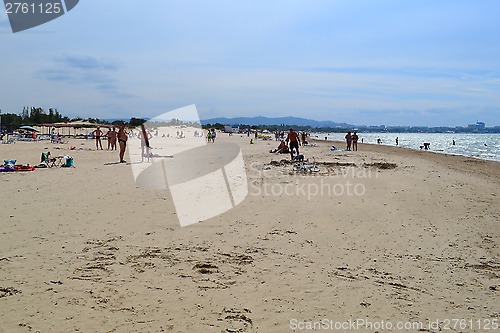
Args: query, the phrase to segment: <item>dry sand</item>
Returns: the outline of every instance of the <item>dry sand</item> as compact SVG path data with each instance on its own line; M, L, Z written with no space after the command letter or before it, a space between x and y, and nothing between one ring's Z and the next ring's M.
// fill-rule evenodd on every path
M441 329L451 332L477 332L500 320L499 200L500 164L464 157L361 144L358 152L330 152L328 143L319 142L317 147L302 148L306 158L315 157L321 170L317 173L296 174L288 163L277 163L290 155L275 155L268 152L277 143L259 140L252 146L246 136L220 134L218 139L240 144L246 162L249 190L249 196L234 209L198 224L180 228L169 190L144 190L135 185L130 165L109 163L118 161L117 152L66 149L72 144L84 148L93 147L93 141L75 140L57 150L48 142L0 145L0 158L36 164L43 150L50 150L54 156L69 154L74 157L75 168L40 169L33 172L0 174L1 193L0 216L0 332L311 332L307 326L324 319L339 323L363 319L374 323L423 322L422 331L440 331L424 326L439 319ZM366 329L362 326L352 332L387 331L383 329ZM458 326L452 319L463 319L467 327Z

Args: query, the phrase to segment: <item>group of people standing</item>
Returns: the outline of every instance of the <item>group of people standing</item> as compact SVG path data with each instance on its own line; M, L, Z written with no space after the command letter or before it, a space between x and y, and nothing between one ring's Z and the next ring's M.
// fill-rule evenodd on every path
M126 163L124 156L129 135L134 136L136 134L132 131L128 132L126 129L126 124L121 124L117 132L114 127L109 129L107 133L104 133L98 126L93 132L92 130L92 135L95 140L96 148L98 151L99 149L103 150L101 139L105 137L108 142L108 150L117 150L117 142L119 147L119 153L120 163ZM142 156L146 156L150 156L149 146L145 155L144 153L146 146L146 138L143 138L141 130L136 136L141 140L141 144ZM208 131L207 138L208 142L214 143L216 138L216 134L215 129L211 129L213 130ZM177 132L177 138L185 138L184 134ZM195 132L195 136L203 136L203 131L199 132ZM152 138L152 134L148 132L148 140ZM155 135L158 136L158 130ZM165 137L165 134L162 136Z
M102 146L101 137L105 136L107 139L108 145L107 149L110 150L116 150L117 147L116 142L117 144L117 139L118 133L115 129L114 127L109 129L107 133L105 133L99 128L101 127L97 127L97 129L92 132L94 139L95 137L96 143L96 147L97 151L100 147L101 150L103 150Z
M215 140L217 135L215 129L212 129L208 131L207 135L206 139L207 138L208 143L213 142L211 143L215 143Z
M351 131L349 131L346 135L345 137L347 146L346 150L349 151L357 151L358 149L358 142L359 136L358 136L356 131L354 131L351 135Z
M101 139L104 135L107 139L108 143L108 150L117 150L117 141L120 148L119 155L120 159L120 163L125 163L124 156L127 142L128 138L128 133L125 128L125 124L121 124L117 132L114 127L110 129L105 133L98 127L91 133L95 139L96 149L99 150L99 148L103 151Z

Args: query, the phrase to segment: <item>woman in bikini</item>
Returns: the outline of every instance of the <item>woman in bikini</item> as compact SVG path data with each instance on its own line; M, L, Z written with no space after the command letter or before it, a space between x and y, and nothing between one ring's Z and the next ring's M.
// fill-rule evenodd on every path
M117 135L118 140L120 149L119 154L120 159L120 163L124 163L127 162L123 159L124 157L126 146L127 141L128 137L128 133L125 129L125 124L122 124L119 129Z

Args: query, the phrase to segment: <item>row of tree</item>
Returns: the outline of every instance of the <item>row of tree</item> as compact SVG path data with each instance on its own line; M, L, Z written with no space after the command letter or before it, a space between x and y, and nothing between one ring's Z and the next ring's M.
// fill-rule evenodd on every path
M70 119L69 117L62 115L56 108L50 108L46 110L40 107L24 107L20 114L8 113L4 114L0 112L0 130L12 131L24 125L34 126L42 124L65 123L79 121L85 121L94 124L109 124L118 126L124 122L121 120L117 120L110 122L109 121L97 118L88 118L84 119L79 117ZM131 126L138 126L147 121L144 119L132 117L128 123Z
M1 120L1 125L2 129L12 130L24 125L36 125L46 123L67 122L71 120L67 117L63 116L57 109L49 108L47 111L40 107L24 107L20 114L6 113L8 114L0 114Z

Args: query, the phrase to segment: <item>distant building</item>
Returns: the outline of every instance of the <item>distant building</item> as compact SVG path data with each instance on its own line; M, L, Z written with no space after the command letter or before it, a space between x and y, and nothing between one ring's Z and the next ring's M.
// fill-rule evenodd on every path
M477 121L476 124L472 124L468 125L468 129L474 130L476 131L480 131L485 130L486 126L484 122Z
M237 125L225 125L224 128L224 132L227 133L239 133L239 126Z

